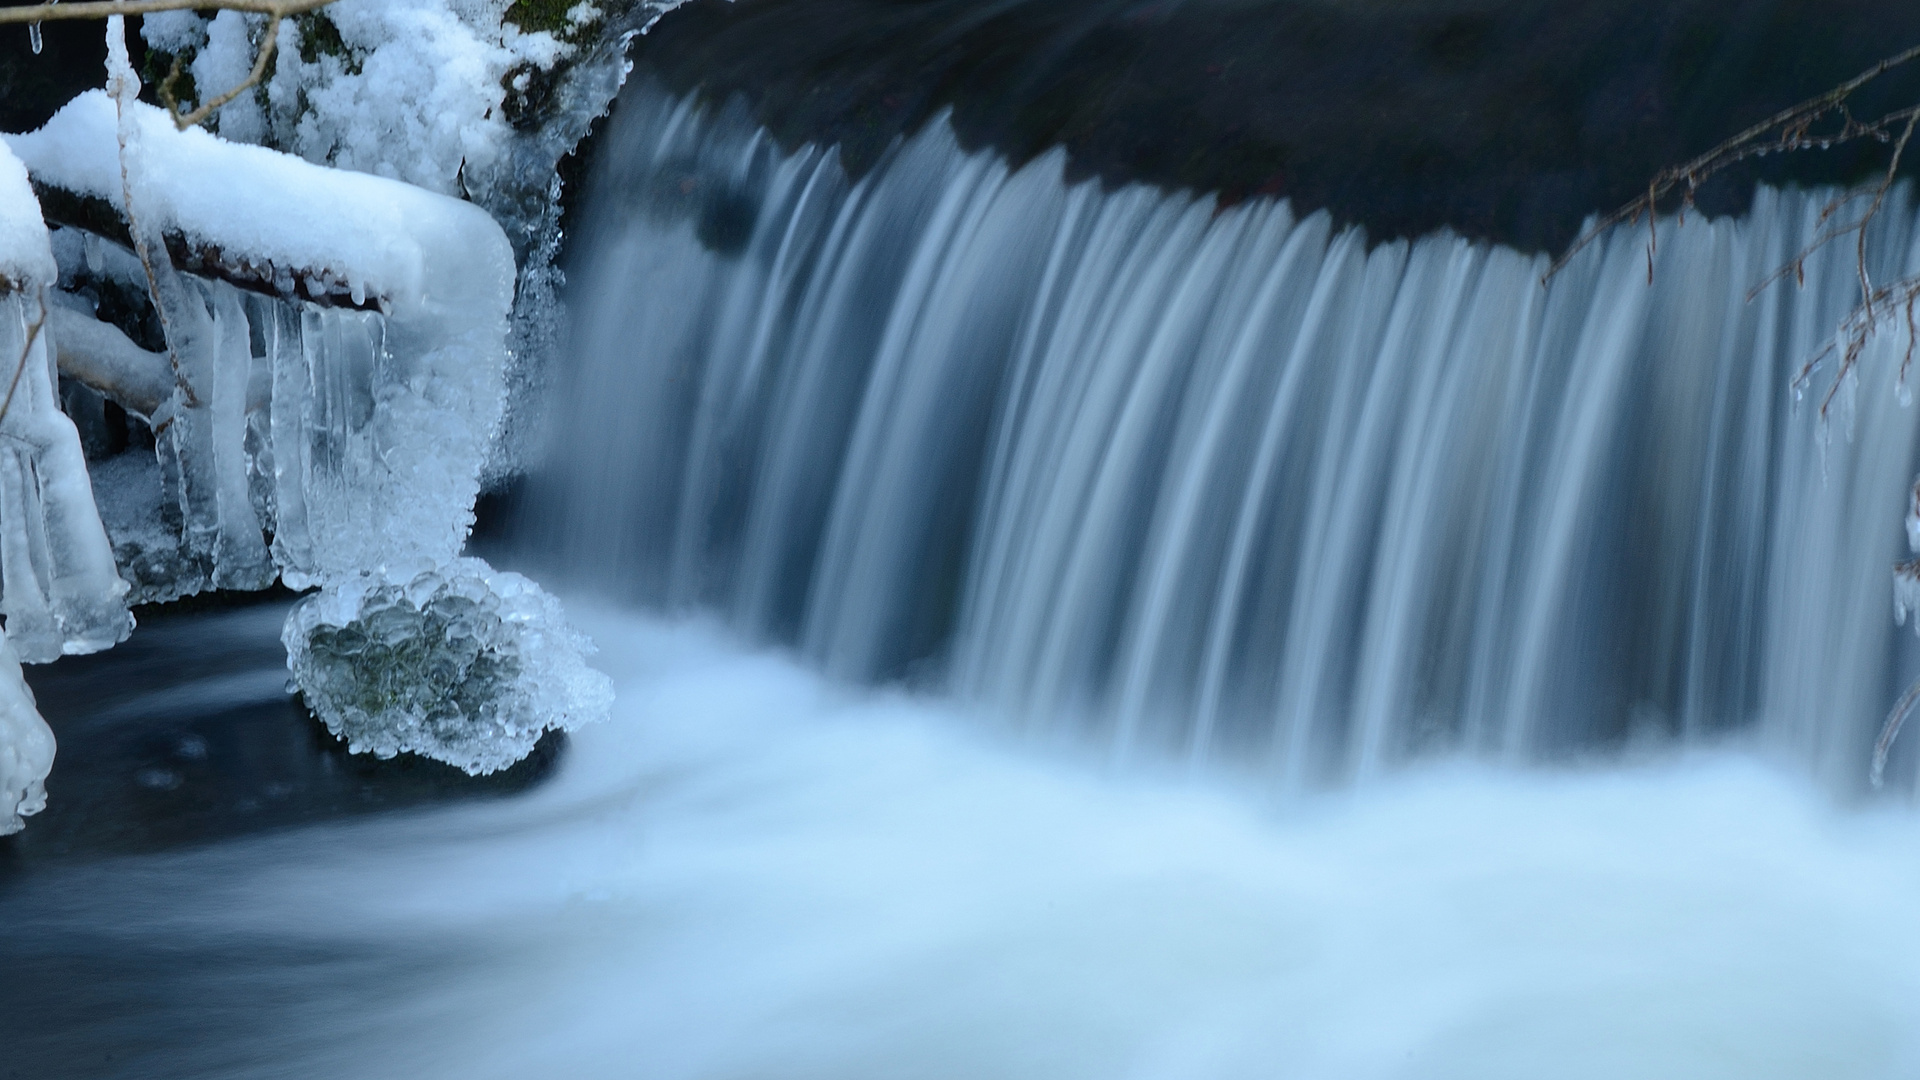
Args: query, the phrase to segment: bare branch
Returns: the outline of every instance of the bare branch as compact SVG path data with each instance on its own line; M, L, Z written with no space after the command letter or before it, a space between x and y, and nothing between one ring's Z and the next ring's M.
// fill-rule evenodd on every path
M226 10L284 18L326 6L335 0L87 0L76 2L44 3L28 6L0 8L0 25L41 22L68 19L91 19L119 15L136 15L179 10Z
M1887 72L1920 58L1920 45L1888 58L1825 93L1796 104L1752 126L1688 162L1662 170L1650 180L1647 193L1607 215L1581 235L1549 268L1542 280L1549 279L1602 234L1623 222L1636 221L1641 213L1656 215L1663 199L1681 188L1681 210L1691 205L1698 185L1719 171L1752 157L1772 153L1823 148L1864 138L1890 142L1891 131L1920 113L1920 108L1899 110L1866 123L1853 117L1847 103L1853 92ZM1840 129L1816 135L1812 128L1818 121L1837 114L1841 121Z
M163 100L178 130L184 130L201 122L215 111L233 100L245 91L259 84L263 78L276 46L282 16L272 15L265 27L261 43L249 76L242 82L190 112L180 112L170 89L178 69L177 59L173 70L162 84Z

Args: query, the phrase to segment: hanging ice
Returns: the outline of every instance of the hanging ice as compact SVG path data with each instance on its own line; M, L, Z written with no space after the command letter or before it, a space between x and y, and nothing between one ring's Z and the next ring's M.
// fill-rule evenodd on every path
M77 433L57 404L45 293L56 272L47 234L24 167L0 146L0 612L7 622L0 640L0 835L20 830L25 818L45 806L44 780L52 766L55 744L21 675L20 659L43 661L111 646L126 636L132 624L122 600L127 587L117 576L110 548L97 515Z
M92 491L77 433L58 405L45 294L56 273L47 235L24 169L12 155L0 150L0 609L13 650L26 662L46 662L66 653L94 652L124 640L132 626L122 598L127 588L117 575L110 547L94 507Z
M201 130L177 131L159 110L134 104L130 165L139 177L134 218L166 256L155 259L155 286L179 384L152 416L170 503L177 503L185 544L218 587L255 588L278 575L296 589L367 567L439 565L457 556L470 524L479 470L501 410L507 314L513 294L514 260L502 232L483 211L466 203L383 178L330 169L262 148L227 143ZM124 212L114 102L103 93L89 92L68 105L37 133L7 137L39 183Z
M608 678L584 665L585 640L568 628L558 602L520 574L495 571L478 559L462 558L441 569L403 578L371 575L339 579L297 606L283 633L290 666L316 714L355 751L390 757L405 750L420 753L477 774L499 771L525 756L545 730L570 728L605 715L613 696Z
M480 471L501 413L514 259L502 231L482 209L395 181L330 169L262 148L230 144L199 130L177 131L159 110L89 92L68 105L37 133L8 137L41 185L117 213L132 250L95 232L63 231L57 247L74 343L61 371L151 422L155 453L130 452L96 466L111 494L116 546L143 599L166 599L207 587L256 589L278 577L294 588L324 587L291 615L285 634L294 673L314 710L357 751L426 753L476 773L494 771L524 756L543 731L604 716L611 692L581 658L585 643L567 630L557 602L524 579L458 556L470 527ZM164 354L131 339L144 330L128 307L157 316ZM110 328L94 316L112 306L126 325Z

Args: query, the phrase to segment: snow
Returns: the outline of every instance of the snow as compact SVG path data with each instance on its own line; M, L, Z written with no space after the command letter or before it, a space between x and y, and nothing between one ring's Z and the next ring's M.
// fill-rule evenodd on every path
M310 160L400 179L447 195L458 192L461 172L490 167L514 133L503 108L507 72L525 63L548 70L574 49L547 32L524 33L504 20L509 0L340 0L324 13L338 31L345 55L309 50L311 61L301 54L299 26L283 22L275 74L268 86L273 143ZM219 84L201 81L202 90Z
M218 13L205 28L205 38L190 69L203 97L218 94L245 81L251 73L256 52L247 18L239 12L224 11ZM253 93L243 93L221 108L218 126L221 137L234 141L251 143L260 142L267 132L267 117Z
M287 154L223 140L199 128L178 132L162 110L135 103L132 122L141 143L140 184L144 201L159 219L150 226L183 236L190 243L271 259L277 284L290 291L293 277L323 283L343 294L375 297L400 310L469 299L463 292L449 296L449 286L467 285L511 303L512 253L485 211L464 202L374 176L326 169ZM102 91L88 91L65 106L39 131L4 138L36 180L81 195L102 199L124 213L114 102Z
M26 167L11 153L0 147L0 276L14 288L26 282L51 283L55 277L55 264L37 200L33 196Z
M408 576L366 575L335 580L291 611L283 635L291 667L311 709L355 751L387 758L404 751L422 754L478 774L500 771L527 755L544 732L606 718L613 696L610 679L585 665L586 640L568 627L558 601L522 575L494 570L480 559L463 558L441 569Z

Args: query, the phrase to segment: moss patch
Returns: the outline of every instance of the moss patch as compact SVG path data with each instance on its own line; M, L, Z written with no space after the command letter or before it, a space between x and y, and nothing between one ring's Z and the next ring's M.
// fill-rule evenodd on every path
M567 14L579 0L516 0L506 11L504 20L527 32L547 31L560 34L569 29Z
M309 64L317 63L321 56L340 57L348 74L359 74L363 61L358 53L347 45L336 24L322 11L295 16L295 21L298 28L298 51L302 60Z

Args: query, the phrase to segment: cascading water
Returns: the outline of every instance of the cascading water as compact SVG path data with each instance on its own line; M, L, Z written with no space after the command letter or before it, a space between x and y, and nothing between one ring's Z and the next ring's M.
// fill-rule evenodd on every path
M1652 260L1645 231L1616 232L1541 286L1546 260L1443 235L1384 245L1269 201L1231 207L1177 193L1065 183L1057 152L1016 169L957 147L944 123L933 124L852 184L829 151L781 152L742 115L633 87L610 140L581 268L578 372L543 513L572 571L671 606L716 605L748 632L795 643L834 675L940 684L1031 725L1092 734L1123 755L1142 748L1271 768L1292 788L1366 774L1421 751L1456 748L1514 758L1553 756L1656 732L1690 737L1755 726L1811 769L1857 786L1901 660L1888 599L1916 427L1892 385L1903 334L1878 335L1861 390L1843 388L1831 430L1788 387L1859 296L1852 251L1825 249L1807 262L1804 282L1747 293L1815 235L1826 194L1762 193L1749 219L1663 225ZM1920 267L1912 210L1904 201L1877 221L1870 245L1890 271Z
M553 426L563 437L519 509L545 536L519 553L575 575L570 600L618 691L610 722L578 729L549 779L510 798L329 824L126 859L0 874L0 1068L44 1078L412 1080L1003 1077L1042 1080L1618 1080L1907 1080L1920 1070L1920 820L1895 805L1836 808L1830 792L1864 782L1873 728L1914 661L1888 616L1915 426L1894 392L1899 335L1883 332L1822 440L1816 386L1796 410L1790 382L1858 289L1846 252L1812 258L1804 286L1744 294L1814 233L1821 198L1764 192L1747 220L1662 225L1650 289L1643 234L1613 235L1541 288L1544 261L1443 236L1381 246L1284 207L1064 183L1058 155L1012 171L932 126L851 183L828 152L780 153L746 119L630 86L612 126L572 271L577 376ZM182 808L227 744L200 736L285 704L276 645L251 672L180 664L155 688L129 647L245 659L272 612L180 615L102 659L134 666L66 730L166 746L138 784L177 784ZM1406 760L1447 751L1538 761L1652 734L1683 744L1567 768ZM1146 761L1206 761L1196 776L1045 753L993 723ZM1918 266L1906 202L1881 219L1869 250ZM1794 776L1738 747L1684 745L1751 731ZM795 647L804 661L740 647L739 632Z

